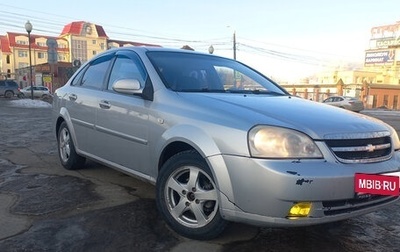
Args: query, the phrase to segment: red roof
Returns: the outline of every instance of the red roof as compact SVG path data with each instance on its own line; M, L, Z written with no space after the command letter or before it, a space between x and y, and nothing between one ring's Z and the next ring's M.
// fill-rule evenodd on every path
M7 36L3 36L5 37L5 44L8 43L8 49L10 53L11 51L10 47L16 47L29 49L29 44L23 45L25 44L18 44L16 40L17 35L18 36L23 36L28 37L28 33L17 33L7 32ZM56 40L61 38L49 36L39 35L30 34L31 46L32 49L46 49L48 45L44 46L39 46L36 42L35 44L36 39L41 38L50 39L54 39ZM67 48L58 48L57 50L61 51L68 50ZM2 49L4 53L3 47L2 45ZM2 41L1 39L3 46L3 38Z
M56 37L31 34L30 35L31 48L34 49L46 50L48 45L40 46L36 43L35 44L36 39L41 38L49 39L50 38L57 40L58 39L62 39L62 35L72 34L73 35L79 35L84 34L88 24L92 27L94 26L96 30L98 37L103 37L109 39L105 32L102 26L97 25L82 21L77 22L73 22L65 26L64 27L60 37ZM30 44L21 44L16 42L16 37L21 36L28 37L28 33L21 33L7 32L7 35L0 35L0 48L1 52L6 53L12 53L11 47L12 48L14 47L28 49ZM121 47L128 44L135 46L145 46L162 47L159 45L136 42L131 41L113 40L108 40L108 42L112 42L116 43ZM59 51L68 51L70 48L60 48L60 47L56 49Z
M1 35L0 36L0 48L1 52L6 53L11 53L11 50L7 36Z
M65 25L60 35L60 36L68 34L77 35L81 35L84 28L86 23L88 22L80 21L76 21L78 22L73 22L69 24ZM96 25L94 25L97 33L98 37L104 37L108 38L102 26Z

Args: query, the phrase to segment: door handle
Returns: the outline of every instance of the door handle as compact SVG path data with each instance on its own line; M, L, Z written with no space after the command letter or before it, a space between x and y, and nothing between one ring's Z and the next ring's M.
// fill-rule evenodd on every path
M108 101L102 100L99 104L100 108L105 109L110 109L111 105Z

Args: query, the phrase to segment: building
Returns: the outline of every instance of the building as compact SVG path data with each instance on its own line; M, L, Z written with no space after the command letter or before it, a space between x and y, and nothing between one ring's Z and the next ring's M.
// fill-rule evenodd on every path
M295 95L321 102L328 97L332 95L344 95L358 98L365 102L365 108L376 108L383 107L391 109L400 109L399 101L400 93L400 21L393 24L374 27L371 30L370 46L365 51L365 57L362 69L354 70L337 70L318 74L315 83L286 84L282 85L289 92Z
M400 85L400 20L394 24L374 27L371 30L370 48L366 50L365 57L364 68L368 71L378 72L376 83Z
M9 32L5 35L0 35L0 78L4 79L7 78L15 79L21 88L30 85L29 50L29 41L31 45L31 56L33 76L33 85L46 85L52 90L64 84L72 74L80 65L99 53L113 47L132 46L160 46L156 45L129 41L111 40L107 35L102 26L82 21L78 21L65 25L59 36L55 37L30 34L30 42L27 34Z
M0 54L1 58L0 67L0 73L3 78L9 78L16 79L15 72L16 69L29 68L29 44L28 35L26 34L7 32L5 36L0 36L0 47L1 49ZM31 45L32 65L36 65L43 64L48 62L48 49L47 40L54 41L59 45L57 49L58 56L57 60L67 62L70 57L69 54L68 42L61 38L47 36L43 36L31 34ZM26 80L29 76L29 70L22 76L18 76Z

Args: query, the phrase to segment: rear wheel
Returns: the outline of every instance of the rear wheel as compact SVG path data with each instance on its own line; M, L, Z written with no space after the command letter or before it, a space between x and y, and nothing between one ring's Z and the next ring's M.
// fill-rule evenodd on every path
M13 92L8 90L9 91L6 91L4 95L6 98L10 98L14 96L14 93Z
M193 151L187 151L177 154L169 159L163 166L160 172L157 182L156 204L168 225L175 231L180 234L189 238L202 240L215 238L222 233L228 223L220 216L218 193L212 174L206 162L200 155Z
M59 156L61 163L65 168L69 170L73 170L78 169L83 167L85 163L85 158L77 154L75 148L71 134L67 125L66 122L62 122L59 129L57 137L58 143L58 150Z

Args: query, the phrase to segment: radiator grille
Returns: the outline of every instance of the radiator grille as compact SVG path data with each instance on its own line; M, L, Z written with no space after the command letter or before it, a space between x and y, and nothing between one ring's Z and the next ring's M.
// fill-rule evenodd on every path
M392 152L392 147L391 140L390 136L382 136L380 137L371 138L353 139L334 139L326 140L326 143L330 149L334 154L341 162L348 163L367 163L383 161L391 158Z

